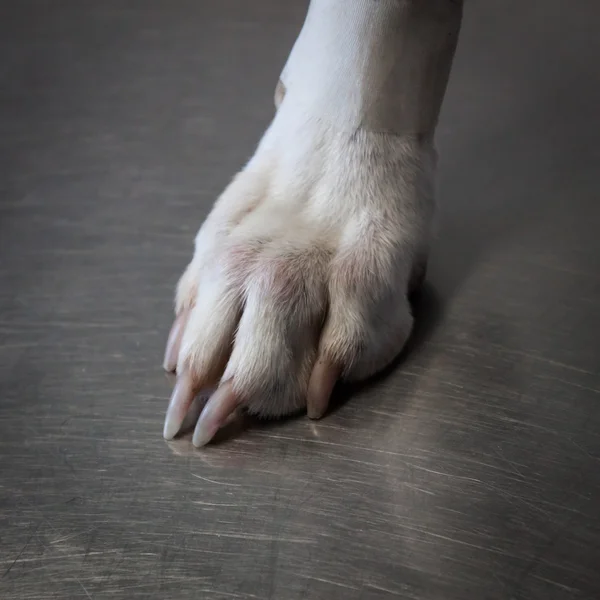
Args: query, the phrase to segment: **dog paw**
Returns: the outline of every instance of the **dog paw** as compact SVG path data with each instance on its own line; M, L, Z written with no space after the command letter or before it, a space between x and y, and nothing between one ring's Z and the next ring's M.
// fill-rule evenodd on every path
M208 442L238 407L262 417L277 417L304 410L314 419L325 414L333 387L338 380L361 380L385 368L401 351L411 331L413 319L408 296L424 279L434 208L433 181L435 153L431 144L420 139L360 131L345 133L308 116L288 111L282 93L279 109L252 158L221 195L196 237L194 255L179 282L176 295L176 316L167 345L164 367L178 375L167 413L164 435L168 440L177 434L195 396L205 389L215 389L198 418L193 440L198 447Z

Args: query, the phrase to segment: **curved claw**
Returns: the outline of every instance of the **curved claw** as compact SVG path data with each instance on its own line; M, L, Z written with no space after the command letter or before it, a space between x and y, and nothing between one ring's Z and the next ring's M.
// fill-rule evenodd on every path
M178 377L172 393L166 415L163 433L164 438L168 440L172 439L180 430L183 422L193 401L197 391L190 373L184 372Z
M172 326L168 338L163 363L163 367L166 371L171 373L175 372L178 360L180 345L188 318L189 314L189 310L183 310L176 318Z
M307 399L307 414L310 419L319 419L326 413L333 390L341 373L340 369L329 361L323 359L319 359L314 366L309 383Z
M206 445L227 421L229 416L237 409L240 403L239 398L234 394L232 383L229 381L220 386L207 402L201 414L196 426L193 437L193 442L194 446L199 447Z

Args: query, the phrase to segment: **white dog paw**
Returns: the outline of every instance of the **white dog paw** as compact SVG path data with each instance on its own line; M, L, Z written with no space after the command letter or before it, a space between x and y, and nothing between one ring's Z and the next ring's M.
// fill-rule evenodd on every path
M201 413L194 436L194 445L206 444L238 406L262 417L277 417L305 409L315 419L326 411L331 392L338 379L353 380L369 377L389 364L402 349L410 334L413 322L408 295L424 278L434 210L433 181L435 154L430 141L362 131L343 132L296 111L288 110L284 101L250 161L221 195L196 237L194 256L179 282L176 298L176 317L167 346L165 368L177 372L177 381L167 414L164 436L171 439L179 430L194 397L203 389L217 388Z

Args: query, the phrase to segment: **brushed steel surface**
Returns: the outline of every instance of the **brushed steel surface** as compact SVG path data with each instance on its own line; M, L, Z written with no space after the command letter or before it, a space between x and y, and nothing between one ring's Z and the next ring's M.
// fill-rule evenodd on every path
M219 192L250 154L273 113L273 89L306 10L305 2L254 1L131 0L5 0L0 14L0 599L393 600L522 600L600 598L600 186L598 182L600 7L597 2L564 0L496 0L467 2L461 40L439 128L441 227L429 271L429 282L418 305L419 325L411 350L396 369L368 385L341 391L339 407L321 423L301 418L270 424L252 424L237 436L196 452L187 438L167 445L160 434L171 383L160 368L176 280L191 254L193 235Z

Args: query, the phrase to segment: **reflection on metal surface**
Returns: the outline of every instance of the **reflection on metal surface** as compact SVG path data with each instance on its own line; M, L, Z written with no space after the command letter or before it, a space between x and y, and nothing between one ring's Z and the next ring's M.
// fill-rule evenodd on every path
M190 432L167 444L160 435L171 384L160 368L176 279L189 258L194 232L217 194L250 153L272 114L272 87L305 13L305 3L264 1L95 3L66 0L51 6L30 0L9 0L0 21L0 133L0 543L0 598L26 600L46 598L347 600L584 599L600 598L600 424L599 395L600 209L597 178L600 92L597 75L599 5L588 2L571 11L566 0L467 3L462 37L439 130L442 223L425 290L415 307L419 322L408 351L389 372L366 385L340 389L329 416L315 424L302 417L267 424L243 417L203 450L193 449ZM572 94L585 81L586 94Z

